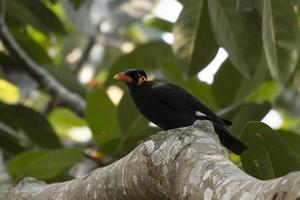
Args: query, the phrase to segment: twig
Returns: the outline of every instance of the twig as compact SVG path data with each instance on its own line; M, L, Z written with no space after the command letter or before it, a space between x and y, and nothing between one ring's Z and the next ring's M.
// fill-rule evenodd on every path
M83 65L87 60L87 59L90 54L93 47L97 40L95 36L92 36L88 38L88 41L81 57L77 64L75 65L74 70L77 74L79 72Z
M77 94L71 92L60 83L45 70L29 57L16 41L8 29L5 22L5 0L0 0L0 38L4 46L9 50L11 55L20 63L24 66L24 70L38 83L40 87L51 95L56 97L61 105L67 107L72 110L79 115L83 117L86 105L85 100Z

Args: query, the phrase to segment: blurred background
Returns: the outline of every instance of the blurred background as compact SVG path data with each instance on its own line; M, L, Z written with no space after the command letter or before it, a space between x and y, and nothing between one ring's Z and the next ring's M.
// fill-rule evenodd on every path
M298 0L134 0L7 0L4 5L5 11L5 19L9 32L0 34L1 43L0 48L0 187L16 183L26 176L33 176L47 182L53 182L66 180L83 175L98 167L104 166L120 158L128 153L144 139L158 132L158 128L143 118L135 108L124 85L111 78L117 73L129 68L140 68L145 70L150 79L172 82L181 86L200 99L209 107L223 117L234 122L229 130L249 147L241 157L231 154L232 160L249 174L262 179L274 178L300 169L300 75L299 48L300 5ZM47 85L49 79L55 79L64 90L60 92ZM13 51L13 45L5 40L8 33L12 36L12 41L20 46L17 51ZM75 101L65 100L70 94L76 96ZM29 56L24 60L20 59L20 54L24 53ZM33 68L28 59L37 65Z

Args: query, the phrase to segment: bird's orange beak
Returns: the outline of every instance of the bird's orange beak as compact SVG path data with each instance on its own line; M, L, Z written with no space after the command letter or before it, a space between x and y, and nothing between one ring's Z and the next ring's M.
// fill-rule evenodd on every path
M114 79L130 83L130 82L134 81L133 80L130 76L126 75L122 72L117 74L114 76Z

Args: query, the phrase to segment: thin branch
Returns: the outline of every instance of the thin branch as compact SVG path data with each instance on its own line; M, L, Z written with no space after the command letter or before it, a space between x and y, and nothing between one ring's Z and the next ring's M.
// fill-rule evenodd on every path
M77 74L79 72L83 65L87 60L91 52L93 47L95 44L97 40L95 36L90 36L88 39L88 41L85 48L84 47L83 53L80 59L76 65L75 64L74 70Z
M12 56L20 63L24 66L24 70L38 83L40 87L51 95L56 97L60 103L62 105L69 108L81 116L83 116L85 110L86 104L85 100L77 94L70 91L53 77L44 69L37 64L36 62L31 59L19 45L14 38L8 29L5 23L5 0L0 0L0 38L3 44L9 51Z
M26 178L14 188L0 190L0 200L30 199L35 200L45 199L66 200L70 199L86 200L93 199L106 200L117 199L124 200L128 199L133 200L139 200L168 199L172 200L183 199L210 199L246 200L263 199L300 199L300 172L291 173L283 177L266 181L256 179L246 174L229 160L228 155L221 145L210 121L197 121L193 126L161 132L151 139L141 144L128 155L116 162L106 167L97 169L86 176L66 182L50 184L49 185L31 178Z

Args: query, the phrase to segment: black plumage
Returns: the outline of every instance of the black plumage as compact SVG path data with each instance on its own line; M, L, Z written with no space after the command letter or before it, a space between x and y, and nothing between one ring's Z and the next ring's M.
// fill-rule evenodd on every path
M192 125L197 119L203 120L203 119L212 121L214 126L215 132L217 133L222 144L233 152L239 154L247 147L229 133L226 127L232 124L230 121L222 119L207 107L199 100L180 87L171 83L147 81L147 75L143 70L131 69L116 75L115 79L124 81L127 85L130 91L131 96L138 110L149 120L164 130L188 126Z

